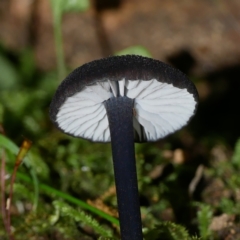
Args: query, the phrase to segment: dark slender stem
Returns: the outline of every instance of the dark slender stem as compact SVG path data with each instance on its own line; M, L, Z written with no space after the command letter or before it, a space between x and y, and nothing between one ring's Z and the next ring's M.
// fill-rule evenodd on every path
M142 240L142 225L141 220L139 199L138 190L135 157L134 142L133 119L133 108L134 100L126 97L118 97L116 98L112 98L105 102L105 107L107 111L110 129L112 149L116 187L118 203L118 207L120 223L121 239L126 240Z

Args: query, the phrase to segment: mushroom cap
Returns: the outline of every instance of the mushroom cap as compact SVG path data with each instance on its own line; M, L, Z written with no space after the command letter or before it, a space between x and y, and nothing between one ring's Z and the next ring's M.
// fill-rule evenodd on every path
M198 93L193 83L180 71L160 61L135 55L127 55L104 58L87 63L76 69L68 75L58 88L52 100L50 107L50 117L53 123L62 131L72 136L99 142L111 142L107 113L103 103L111 97L118 97L125 96L134 99L133 120L134 134L136 142L156 141L172 133L186 125L196 110L198 99Z

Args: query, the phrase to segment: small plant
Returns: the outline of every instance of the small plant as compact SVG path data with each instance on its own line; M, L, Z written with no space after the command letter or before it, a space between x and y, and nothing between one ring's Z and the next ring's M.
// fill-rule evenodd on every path
M148 240L156 240L160 239L169 240L180 240L178 239L187 240L200 240L203 238L199 238L195 236L190 236L190 235L187 230L183 226L170 222L161 222L151 230L146 233L145 235L145 239Z
M195 205L199 208L197 212L197 218L199 230L200 235L202 240L208 240L213 239L213 234L211 230L209 228L210 225L213 217L213 212L212 208L209 205L197 203Z
M65 217L67 217L72 220L70 221L75 221L76 223L85 224L92 228L96 233L103 237L109 238L113 236L112 232L100 226L98 222L89 215L84 212L80 210L76 210L67 204L63 202L59 201L55 201L54 200L53 205L55 209L55 214L50 217L50 222L53 224L55 224L58 220L60 216Z
M90 4L89 0L51 0L51 3L53 15L54 34L56 53L57 64L58 76L59 80L61 80L65 77L66 73L66 67L64 58L63 43L62 36L61 23L62 17L64 13L73 11L76 12L80 12L85 11L89 8Z

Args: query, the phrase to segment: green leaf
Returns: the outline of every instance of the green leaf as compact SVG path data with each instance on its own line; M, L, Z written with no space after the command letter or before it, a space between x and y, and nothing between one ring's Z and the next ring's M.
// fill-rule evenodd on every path
M85 11L90 7L90 3L89 0L51 0L52 9L54 18L54 20L59 21L61 18L63 13L72 11L76 12L80 12Z
M185 228L182 226L181 225L170 222L162 222L157 225L156 225L154 229L150 230L145 236L145 239L148 240L156 240L160 239L169 240L186 240L199 239L195 237L191 237Z
M33 209L36 210L38 203L38 198L39 194L38 187L38 179L34 168L32 168L31 161L31 159L28 154L24 159L23 162L29 169L30 174L32 178L32 181L34 185L34 205ZM19 151L19 147L9 139L3 135L0 134L0 147L2 147L6 149L11 153L15 155L17 155Z
M144 47L140 45L136 45L138 46L132 46L115 53L115 55L138 55L148 57L152 57L151 53Z
M232 159L233 164L239 168L240 168L240 139L238 139L237 144L236 142L234 153Z
M36 173L38 177L45 180L49 178L49 168L47 164L45 163L41 157L39 157L40 153L37 151L32 151L36 149L31 149L29 155L30 159L30 163L31 167Z
M66 0L63 2L62 11L65 12L79 12L86 11L88 8L89 10L90 4L89 0Z
M53 14L54 26L55 29L57 23L58 24L60 25L61 24L61 20L62 12L64 11L62 11L64 3L64 0L51 0L51 5Z
M19 147L13 142L9 139L3 135L0 134L0 147L2 147L6 149L12 153L12 154L17 155L19 151ZM31 152L29 152L25 157L23 161L23 165L24 163L28 168L32 168L34 169L40 164L39 162L39 158L35 160L36 159L32 160L33 156ZM45 163L43 166L39 166L42 168L44 168L46 167Z
M16 200L25 199L29 201L34 201L34 193L28 188L24 185L19 183L14 183L13 187L14 197L15 195L14 199Z
M20 70L22 77L25 82L28 81L32 81L32 77L36 68L35 63L33 50L29 49L26 49L21 53L20 58Z
M56 52L57 62L58 76L59 80L61 80L65 77L66 73L66 69L64 57L63 44L62 34L61 27L61 21L63 13L71 11L84 11L88 9L90 5L90 4L89 0L51 0L51 3L53 15L54 35Z
M61 198L69 202L87 210L92 212L93 213L118 226L119 226L119 220L106 213L99 209L88 204L87 203L68 194L51 187L45 184L40 183L39 186L40 189L46 194L51 197L54 197ZM31 178L30 178L26 175L20 172L17 172L17 178L18 178L23 181L30 184L33 184L33 182ZM51 221L54 222L54 219L53 221L51 217ZM57 219L57 217L54 218Z
M238 214L239 209L239 205L234 203L235 202L231 199L227 198L222 198L220 202L219 206L222 211L223 212L229 214Z
M0 56L0 88L1 90L6 89L11 89L16 87L19 83L19 76L17 72L17 71L14 66L8 59L1 55Z
M3 122L4 110L3 104L0 103L0 122L2 123Z
M83 223L89 226L97 233L105 237L112 237L112 233L108 230L99 225L99 223L89 215L87 214L83 211L73 209L72 207L65 203L56 200L56 201L53 202L53 204L56 210L56 216L58 216L60 211L60 214L65 217L67 216L74 220L74 221ZM56 219L58 217L53 217L53 219Z
M201 238L204 240L208 240L212 239L212 233L210 229L209 228L210 224L212 220L213 215L213 211L211 207L212 206L210 206L206 204L198 203L193 204L200 207L197 213L198 226Z

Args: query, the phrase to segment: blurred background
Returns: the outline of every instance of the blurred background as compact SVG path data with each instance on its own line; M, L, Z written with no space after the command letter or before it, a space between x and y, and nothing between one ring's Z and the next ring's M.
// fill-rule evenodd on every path
M195 84L199 93L199 106L196 114L186 128L156 143L136 145L143 224L146 229L146 239L157 239L162 233L159 226L164 221L171 221L186 227L190 234L200 236L204 239L240 239L239 219L240 215L239 195L240 189L239 171L240 167L240 93L240 2L236 0L204 0L200 1L184 0L180 1L170 0L67 0L0 0L0 114L1 132L5 137L0 140L0 146L6 153L6 173L12 173L17 152L9 143L20 146L25 138L32 140L31 157L18 170L22 177L16 179L11 211L16 240L22 235L37 239L95 239L105 234L98 231L85 220L78 221L70 216L71 222L65 221L70 217L63 214L56 217L54 210L59 209L58 194L52 195L41 189L41 183L70 195L104 211L110 216L117 217L110 144L96 144L66 136L53 127L48 117L48 107L58 85L71 70L87 62L110 55L131 53L149 56L167 63L184 72ZM118 228L100 216L93 216L110 234L105 236L119 236ZM8 197L10 182L1 175L2 185ZM26 182L23 176L38 177L34 186ZM6 236L6 225L2 224L1 236ZM92 214L90 209L84 210L84 214ZM57 220L52 222L48 219L54 216ZM66 202L71 208L73 203ZM1 206L5 204L2 197ZM2 210L3 219L6 213Z

